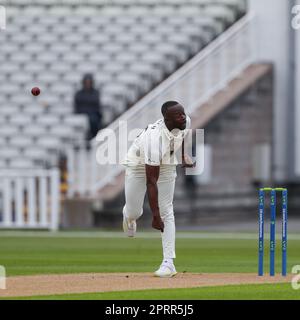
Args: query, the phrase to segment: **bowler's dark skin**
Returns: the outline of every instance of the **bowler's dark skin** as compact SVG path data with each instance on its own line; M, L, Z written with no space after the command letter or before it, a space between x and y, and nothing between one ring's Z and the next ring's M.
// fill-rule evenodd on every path
M158 200L158 192L157 183L159 176L160 170L160 166L152 166L145 164L146 172L146 179L147 191L150 207L153 215L152 226L153 228L161 231L162 233L164 230L164 224L161 218L159 209ZM165 124L169 131L176 129L184 130L186 127L186 115L183 107L179 104L168 108L164 116L164 120ZM182 146L182 168L190 168L195 167L195 164L190 161L189 157L184 155L184 140Z

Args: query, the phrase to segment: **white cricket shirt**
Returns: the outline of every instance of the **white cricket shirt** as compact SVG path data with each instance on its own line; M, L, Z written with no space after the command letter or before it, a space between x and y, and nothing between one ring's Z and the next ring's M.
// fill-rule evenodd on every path
M164 119L160 119L154 123L149 125L139 134L130 147L124 160L122 163L125 166L144 166L146 164L153 166L160 166L163 170L168 168L174 171L174 167L179 163L177 154L181 156L181 148L183 140L187 133L187 129L190 129L191 125L191 121L190 117L186 116L186 130L173 129L171 133L165 125Z

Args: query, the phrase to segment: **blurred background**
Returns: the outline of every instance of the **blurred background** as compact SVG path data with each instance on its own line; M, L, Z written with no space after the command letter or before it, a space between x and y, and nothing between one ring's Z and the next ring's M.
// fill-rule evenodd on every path
M96 151L107 146L107 141L97 142L94 136L104 128L111 128L118 137L120 120L127 121L128 129L142 128L161 117L160 107L167 100L177 100L184 105L192 120L192 127L205 129L205 170L200 176L188 176L179 167L174 202L175 213L178 228L210 229L215 228L256 228L258 201L257 191L260 186L289 187L289 213L295 220L299 211L300 143L300 32L299 1L293 0L74 0L8 0L0 2L2 26L0 30L0 227L33 229L120 228L122 207L124 203L124 168L120 165L97 165ZM139 226L150 228L151 213L145 200L145 212ZM31 94L32 87L40 87L41 93L38 97Z

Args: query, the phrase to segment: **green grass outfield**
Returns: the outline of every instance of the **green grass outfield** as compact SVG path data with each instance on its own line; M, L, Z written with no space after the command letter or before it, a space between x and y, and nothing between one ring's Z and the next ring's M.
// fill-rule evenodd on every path
M159 233L152 232L139 233L137 238L125 238L122 233L110 232L61 232L57 233L39 232L12 232L0 231L0 265L4 265L8 276L23 275L73 273L94 272L153 272L161 262L161 241ZM177 232L176 249L177 254L176 265L178 272L212 273L257 273L257 234L246 234ZM73 299L166 299L300 299L300 290L293 290L290 284L277 284L265 285L249 285L197 288L193 289L151 290L71 295L56 296L56 298ZM300 236L290 234L288 245L288 272L295 265L300 264ZM281 272L281 261L280 242L278 239L276 251L276 271ZM266 234L265 271L268 271L268 238Z

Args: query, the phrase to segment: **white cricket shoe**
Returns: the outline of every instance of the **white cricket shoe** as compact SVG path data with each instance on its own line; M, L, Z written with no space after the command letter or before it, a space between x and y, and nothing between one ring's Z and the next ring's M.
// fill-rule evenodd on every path
M123 227L124 233L126 233L128 237L134 237L136 233L136 221L134 220L130 222L129 221L125 216L124 214L123 217Z
M177 273L174 264L169 263L165 262L163 262L160 266L158 270L155 271L154 275L157 277L166 278L170 278L176 275Z

